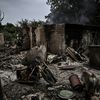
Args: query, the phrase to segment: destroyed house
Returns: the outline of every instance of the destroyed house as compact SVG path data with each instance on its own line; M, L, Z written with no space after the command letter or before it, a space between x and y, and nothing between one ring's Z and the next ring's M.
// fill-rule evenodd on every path
M54 24L50 25L44 25L37 28L35 32L36 36L36 42L37 46L39 44L43 44L47 47L47 51L51 53L62 55L65 54L66 48L70 46L71 47L75 49L76 51L80 53L86 51L87 54L85 55L89 54L88 55L90 58L90 64L93 66L99 66L100 64L100 60L99 62L100 56L100 26L85 25L75 24ZM88 51L89 51L88 54L87 51ZM82 52L81 50L82 47Z
M85 48L86 47L90 45L99 45L100 43L100 38L99 40L100 34L99 35L100 29L100 27L98 26L85 25L75 24L50 24L52 25L46 24L48 25L44 25L37 28L35 32L36 34L36 44L45 44L47 46L47 50L52 53L61 54L65 52L65 48L69 46L75 48L73 49L78 50L78 49L82 44Z

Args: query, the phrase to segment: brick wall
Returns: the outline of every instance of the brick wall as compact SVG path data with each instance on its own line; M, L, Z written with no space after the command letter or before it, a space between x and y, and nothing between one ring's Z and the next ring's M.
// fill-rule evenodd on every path
M45 30L44 26L42 26L38 27L35 31L36 39L36 45L44 44L46 46L47 45L46 36Z
M37 28L35 32L36 36L36 42L37 46L39 44L45 44L47 48L47 51L55 54L62 54L64 52L65 48L65 29L64 24L58 24L56 25L48 25L44 26L46 25Z
M48 51L50 51L52 53L58 54L62 54L64 52L65 48L65 33L64 24L57 24L59 25L55 25L51 32L50 31L49 35L48 39L49 38L48 40L50 41L47 41L48 45ZM46 33L48 34L47 31Z

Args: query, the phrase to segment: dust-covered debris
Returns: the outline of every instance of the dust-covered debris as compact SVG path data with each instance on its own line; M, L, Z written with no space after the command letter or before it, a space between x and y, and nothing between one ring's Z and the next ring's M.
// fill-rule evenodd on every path
M48 55L47 56L46 47L42 45L43 46L37 46L30 50L26 52L27 51L23 51L18 54L9 54L7 50L6 52L1 51L0 54L1 54L0 57L0 76L2 85L3 93L4 94L5 94L8 100L35 100L33 99L42 100L60 100L60 98L58 95L62 90L66 90L66 89L74 92L75 94L75 98L71 100L74 100L85 97L84 88L87 89L84 85L83 83L85 83L82 79L81 81L82 73L85 71L92 72L98 79L99 82L100 72L100 71L95 69L91 69L91 67L89 67L89 63L87 59L79 54L73 49L74 50L66 48L69 50L64 54L66 55L56 55L48 53ZM77 91L73 89L69 80L69 78L71 75L75 75L76 74L79 78L80 82L82 82L83 90L81 94L76 92ZM96 94L100 92L98 89L98 92L93 91L94 94ZM90 78L93 80L94 80L94 78ZM69 52L70 50L70 53L67 53Z

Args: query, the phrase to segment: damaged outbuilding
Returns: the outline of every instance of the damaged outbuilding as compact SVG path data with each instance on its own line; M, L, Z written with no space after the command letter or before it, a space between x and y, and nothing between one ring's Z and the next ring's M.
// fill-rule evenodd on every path
M87 48L91 45L99 45L100 43L100 36L99 34L100 30L99 26L84 25L74 24L52 24L50 25L43 25L37 28L35 32L36 36L36 44L38 45L43 44L47 47L47 51L54 54L64 55L67 47L71 47L76 50L76 51L80 53L84 53L85 55L89 56L89 48ZM91 57L91 54L90 55Z

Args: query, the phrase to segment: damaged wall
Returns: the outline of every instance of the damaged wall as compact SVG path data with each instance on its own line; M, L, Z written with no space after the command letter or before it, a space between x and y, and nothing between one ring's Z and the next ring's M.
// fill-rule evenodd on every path
M64 24L59 24L55 25L45 25L37 28L35 32L36 36L36 44L38 45L39 44L43 44L47 47L47 51L55 54L60 54L64 53L65 47L65 33L63 32L65 32L64 28Z
M44 26L40 26L35 30L36 40L36 45L44 44L46 47L47 43L46 38L45 27Z
M4 37L3 33L0 33L0 46L3 46L4 44Z
M65 31L66 45L67 45L72 47L76 50L81 47L85 48L84 49L88 47L90 45L94 45L92 44L96 45L100 45L100 34L99 36L100 31L100 27L99 26L87 25L73 24L65 24Z
M60 54L64 53L66 45L67 46L69 46L75 49L76 50L80 49L78 48L82 48L86 49L89 45L95 44L95 45L99 44L100 46L100 42L99 39L100 35L96 34L99 32L100 32L100 27L96 26L85 25L71 24L53 24L49 25L47 24L42 26L41 26L37 28L35 32L36 36L36 42L37 46L39 43L39 45L41 44L45 44L46 48L47 46L47 51L55 54Z
M36 39L34 29L32 26L26 26L28 27L24 27L22 30L23 36L23 44L22 42L23 46L23 50L28 50L32 48L32 47L36 45L35 37Z
M30 45L29 32L29 28L27 27L28 28L24 28L22 29L23 37L23 50L27 50L30 49Z
M55 25L53 30L48 34L48 32L45 33L47 34L49 39L48 40L48 49L51 53L55 53L60 54L64 53L65 49L65 28L64 24L59 24Z

